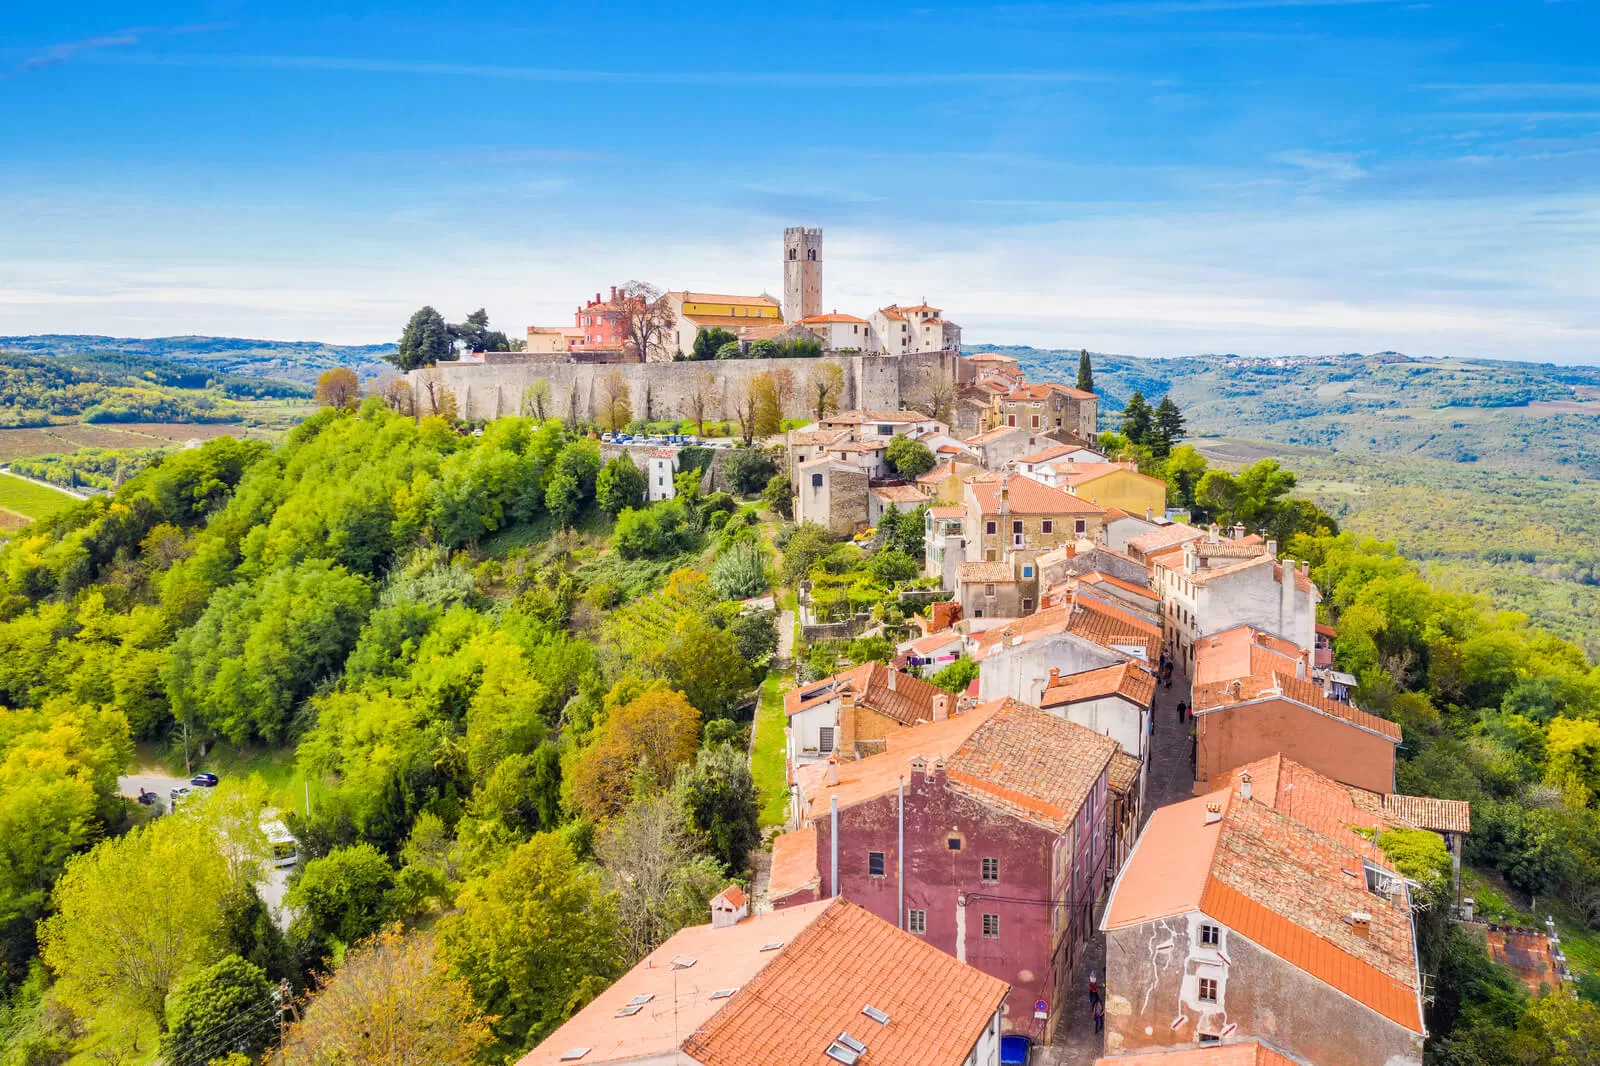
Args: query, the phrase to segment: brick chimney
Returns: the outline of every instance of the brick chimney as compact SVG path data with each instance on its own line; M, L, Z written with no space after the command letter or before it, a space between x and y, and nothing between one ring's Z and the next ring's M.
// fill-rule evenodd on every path
M852 692L846 692L841 695L838 723L838 741L836 745L836 752L841 753L848 758L854 758L857 723L856 695Z
M1059 668L1052 667L1049 672L1049 681L1047 687L1054 687L1058 684L1060 677L1060 672Z
M1251 800L1253 791L1251 775L1247 772L1241 774L1240 779L1240 787L1239 792L1241 797L1246 800Z
M1370 938L1370 928L1371 918L1370 914L1363 912L1354 912L1350 917L1351 927L1354 934L1364 940Z
M945 761L942 755L936 755L928 762L927 775L929 782L945 783L946 775Z
M949 714L950 694L942 692L934 696L932 715L935 722L948 720Z
M826 774L825 776L826 784L830 786L837 786L839 783L839 776L838 753L836 752L830 754L826 764Z

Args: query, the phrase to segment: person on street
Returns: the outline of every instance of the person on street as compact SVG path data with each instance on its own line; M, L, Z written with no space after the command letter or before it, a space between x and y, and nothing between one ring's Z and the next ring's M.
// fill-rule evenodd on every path
M1176 712L1179 723L1183 723L1186 719L1188 708L1187 702L1180 700L1176 705Z
M1097 979L1095 972L1091 970L1088 980L1088 986L1089 996L1092 1004L1100 1002L1100 997Z
M1093 1004L1094 1031L1098 1034L1103 1032L1104 1012L1104 1004L1097 999Z

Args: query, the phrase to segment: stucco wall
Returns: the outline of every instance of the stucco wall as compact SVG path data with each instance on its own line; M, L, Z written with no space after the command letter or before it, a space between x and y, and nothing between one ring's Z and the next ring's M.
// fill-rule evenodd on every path
M1126 752L1145 762L1148 737L1148 710L1121 696L1107 696L1096 699L1082 700L1071 704L1047 708L1050 713L1081 725L1118 742Z
M1196 912L1108 933L1104 1051L1108 1056L1155 1047L1188 1046L1197 1042L1201 1032L1219 1033L1230 1023L1238 1027L1226 1040L1258 1037L1320 1066L1421 1066L1422 1038L1219 924ZM1225 964L1215 950L1200 943L1199 926L1204 921L1219 927ZM1197 979L1203 975L1219 982L1216 1003L1199 1002Z
M1036 706L1047 682L1051 667L1058 668L1063 676L1121 663L1126 659L1116 653L1070 634L1039 638L1011 648L991 650L982 663L979 699L985 701L1008 696Z
M1238 766L1279 753L1333 779L1372 791L1386 793L1394 791L1395 744L1391 740L1326 714L1319 713L1282 698L1270 698L1203 712L1197 716L1197 791Z
M1293 585L1293 577L1286 573L1284 579L1291 582L1289 597L1285 598L1283 584L1273 577L1273 566L1260 565L1197 587L1194 613L1199 636L1203 637L1226 631L1242 624L1256 627L1291 640L1304 650L1312 650L1315 642L1315 605L1310 594ZM1292 562L1284 561L1285 571L1293 566Z

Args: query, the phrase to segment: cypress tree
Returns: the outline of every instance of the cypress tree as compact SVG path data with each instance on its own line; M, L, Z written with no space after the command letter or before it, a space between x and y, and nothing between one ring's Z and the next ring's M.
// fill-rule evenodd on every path
M1152 411L1140 390L1135 391L1124 409L1120 432L1133 444L1150 445L1153 430Z
M1154 411L1154 428L1152 446L1156 457L1163 458L1170 454L1171 448L1183 435L1185 428L1185 421L1180 410L1167 393L1161 400Z
M1085 348L1080 353L1076 387L1080 390L1092 393L1094 388L1092 368L1089 354Z

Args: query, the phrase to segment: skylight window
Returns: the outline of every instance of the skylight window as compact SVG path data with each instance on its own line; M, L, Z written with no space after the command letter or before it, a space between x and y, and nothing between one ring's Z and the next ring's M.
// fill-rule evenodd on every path
M628 1002L628 1006L641 1006L650 1002L654 997L654 993L648 993L633 997Z
M642 1009L642 1005L636 1004L632 1004L623 1007L615 1013L615 1017L630 1017L639 1013Z
M581 1047L579 1048L570 1049L562 1054L559 1061L565 1062L582 1060L592 1049L588 1047Z
M842 1032L836 1039L836 1042L845 1046L856 1052L858 1055L866 1052L866 1047L863 1043L846 1032Z
M780 941L765 944L760 947L758 951L765 952L776 950L782 947L784 942Z
M683 969L692 967L696 964L697 960L694 956L679 955L673 957L670 961L670 965L675 969Z
M846 1066L853 1066L861 1056L849 1048L834 1042L826 1050L826 1056Z
M889 1021L889 1016L885 1011L869 1004L862 1008L862 1013L874 1021L881 1025L887 1025Z
M713 1000L729 998L737 992L737 987L719 989L712 992L709 998Z

